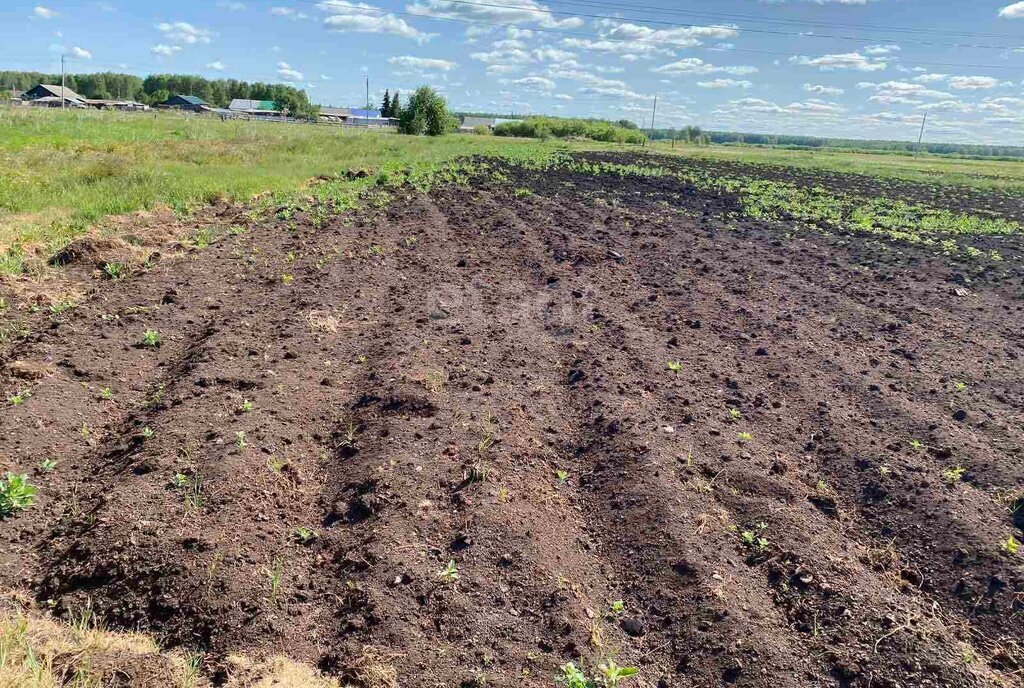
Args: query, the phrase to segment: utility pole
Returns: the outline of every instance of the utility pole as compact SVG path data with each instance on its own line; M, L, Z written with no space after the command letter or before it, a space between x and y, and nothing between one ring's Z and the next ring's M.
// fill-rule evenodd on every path
M366 108L367 110L371 109L371 105L369 95L369 77L367 72L366 79Z
M655 125L655 120L657 109L658 96L656 93L654 97L654 102L652 114L651 125L651 132L652 138L654 133Z
M923 136L924 131L927 118L927 113L925 113L923 117L917 145L916 155L920 155Z
M62 98L61 109L63 110L65 109L66 99L66 92L65 61L65 56L62 52L61 59L61 100Z

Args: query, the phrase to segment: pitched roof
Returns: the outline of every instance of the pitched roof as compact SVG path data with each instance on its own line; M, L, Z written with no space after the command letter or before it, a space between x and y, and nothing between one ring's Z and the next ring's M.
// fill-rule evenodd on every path
M268 100L238 99L233 99L229 106L229 110L242 111L249 111L253 110L271 112L277 112L278 110L274 101Z
M164 104L174 101L183 101L191 105L208 105L205 101L198 97L189 95L175 95L168 99Z
M83 101L84 99L71 89L57 85L40 84L37 88L41 88L44 89L55 97L64 97L65 99Z
M326 116L348 116L352 113L350 108L326 107L320 107L320 114Z

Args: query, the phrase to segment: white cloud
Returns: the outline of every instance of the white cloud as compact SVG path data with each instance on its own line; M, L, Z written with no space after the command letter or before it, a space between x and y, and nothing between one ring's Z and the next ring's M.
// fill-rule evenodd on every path
M563 93L557 93L550 96L557 100L569 101L574 99L572 95Z
M523 69L522 65L491 64L488 64L485 70L488 75L502 75L514 73Z
M223 62L218 60L205 64L206 68L211 70L218 71L224 71L226 68Z
M950 88L957 90L986 90L994 88L1001 85L1000 81L994 78L985 76L957 76L949 79L948 84Z
M307 19L308 15L301 11L291 7L275 6L269 9L269 13L276 16L280 16L290 18L294 20L300 20Z
M1024 1L1011 4L1004 7L999 11L999 16L1004 18L1015 19L1024 18Z
M57 12L51 9L44 6L36 6L33 10L33 15L38 18L45 19L51 19L59 15Z
M652 69L652 72L673 75L689 74L702 75L717 73L731 74L739 76L752 74L758 71L756 67L743 65L739 66L719 66L704 62L699 58L683 58L683 59Z
M578 28L584 24L583 19L574 16L559 20L548 7L533 0L490 0L486 3L456 2L449 0L425 0L407 6L406 11L410 13L451 19L477 21L488 23L508 25L521 24L536 24L542 28L551 29L559 28L563 29Z
M884 59L868 57L856 52L851 53L823 55L815 58L797 55L790 58L790 63L805 66L815 67L823 71L829 71L839 69L850 69L869 72L883 70L887 68L887 63Z
M873 56L882 55L887 55L901 50L901 46L894 44L878 44L874 45L865 46L864 50L864 54Z
M829 121L846 112L846 108L837 103L815 99L793 102L786 105L780 105L774 102L757 98L744 98L737 100L730 101L727 105L714 112L720 115L736 115L754 113L758 113L791 117L807 117L819 120Z
M230 11L239 11L243 10L247 7L244 3L235 1L222 1L217 3L218 8L226 9Z
M321 73L320 78L323 81L332 81L332 77L328 75L322 74Z
M168 40L177 44L206 44L210 43L216 34L212 31L195 26L187 22L180 21L178 22L163 22L156 25L156 27Z
M387 59L390 64L410 69L416 69L426 71L440 71L447 72L456 68L458 64L454 62L446 60L433 58L425 58L409 56L397 56Z
M509 81L510 85L526 88L539 89L546 91L554 90L556 84L553 80L540 76L533 75Z
M744 88L749 88L753 86L752 82L745 80L736 80L728 78L713 79L715 80L697 82L697 86L708 89Z
M299 71L294 69L286 62L280 61L277 65L277 74L280 79L287 82L298 82L303 80L304 78L303 74Z
M171 56L182 49L180 46L172 46L164 44L159 44L152 47L150 51L153 54L167 57Z
M806 92L824 95L840 95L844 93L844 89L841 88L824 85L805 83L802 88Z
M935 111L938 112L951 112L970 113L975 111L975 107L971 104L956 100L945 100L918 105L916 109L929 112Z
M737 37L740 31L734 26L715 25L711 26L693 26L657 29L644 25L608 19L604 19L596 23L603 37L632 41L646 41L666 43L674 43L678 41L681 45L675 47L691 47L695 41L698 46L702 38L721 40Z
M865 89L877 91L876 95L869 97L870 102L889 104L899 104L918 105L927 100L950 100L955 98L952 94L927 88L924 84L901 81L889 81L880 83L868 82L861 82L857 84L857 89Z
M329 31L343 33L367 33L390 34L412 39L422 44L437 35L423 32L411 25L403 19L381 9L365 3L357 3L346 0L325 0L316 6L328 14L323 23Z
M86 60L92 59L92 54L90 51L80 47L76 46L72 47L70 52L73 57Z
M925 83L932 83L945 81L951 77L949 75L938 73L925 73L917 76L912 79L916 82Z

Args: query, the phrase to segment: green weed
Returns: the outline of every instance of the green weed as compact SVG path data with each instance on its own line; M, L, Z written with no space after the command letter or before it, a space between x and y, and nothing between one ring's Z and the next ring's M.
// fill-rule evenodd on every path
M38 488L31 484L26 474L17 475L7 471L5 480L0 480L0 518L8 517L19 511L27 509L34 503Z

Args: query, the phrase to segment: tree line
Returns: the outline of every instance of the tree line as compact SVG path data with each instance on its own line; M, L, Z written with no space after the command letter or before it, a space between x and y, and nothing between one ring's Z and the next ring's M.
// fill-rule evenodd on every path
M151 105L162 102L174 95L193 95L216 107L227 107L233 98L273 101L283 110L297 117L314 116L319 108L310 102L306 92L291 85L257 82L251 83L234 79L207 79L196 75L158 74L142 78L134 75L107 72L91 74L66 74L65 79L66 86L83 97L91 99L117 99L132 100ZM61 75L24 71L0 71L0 87L7 89L27 90L41 83L57 85L61 83Z

